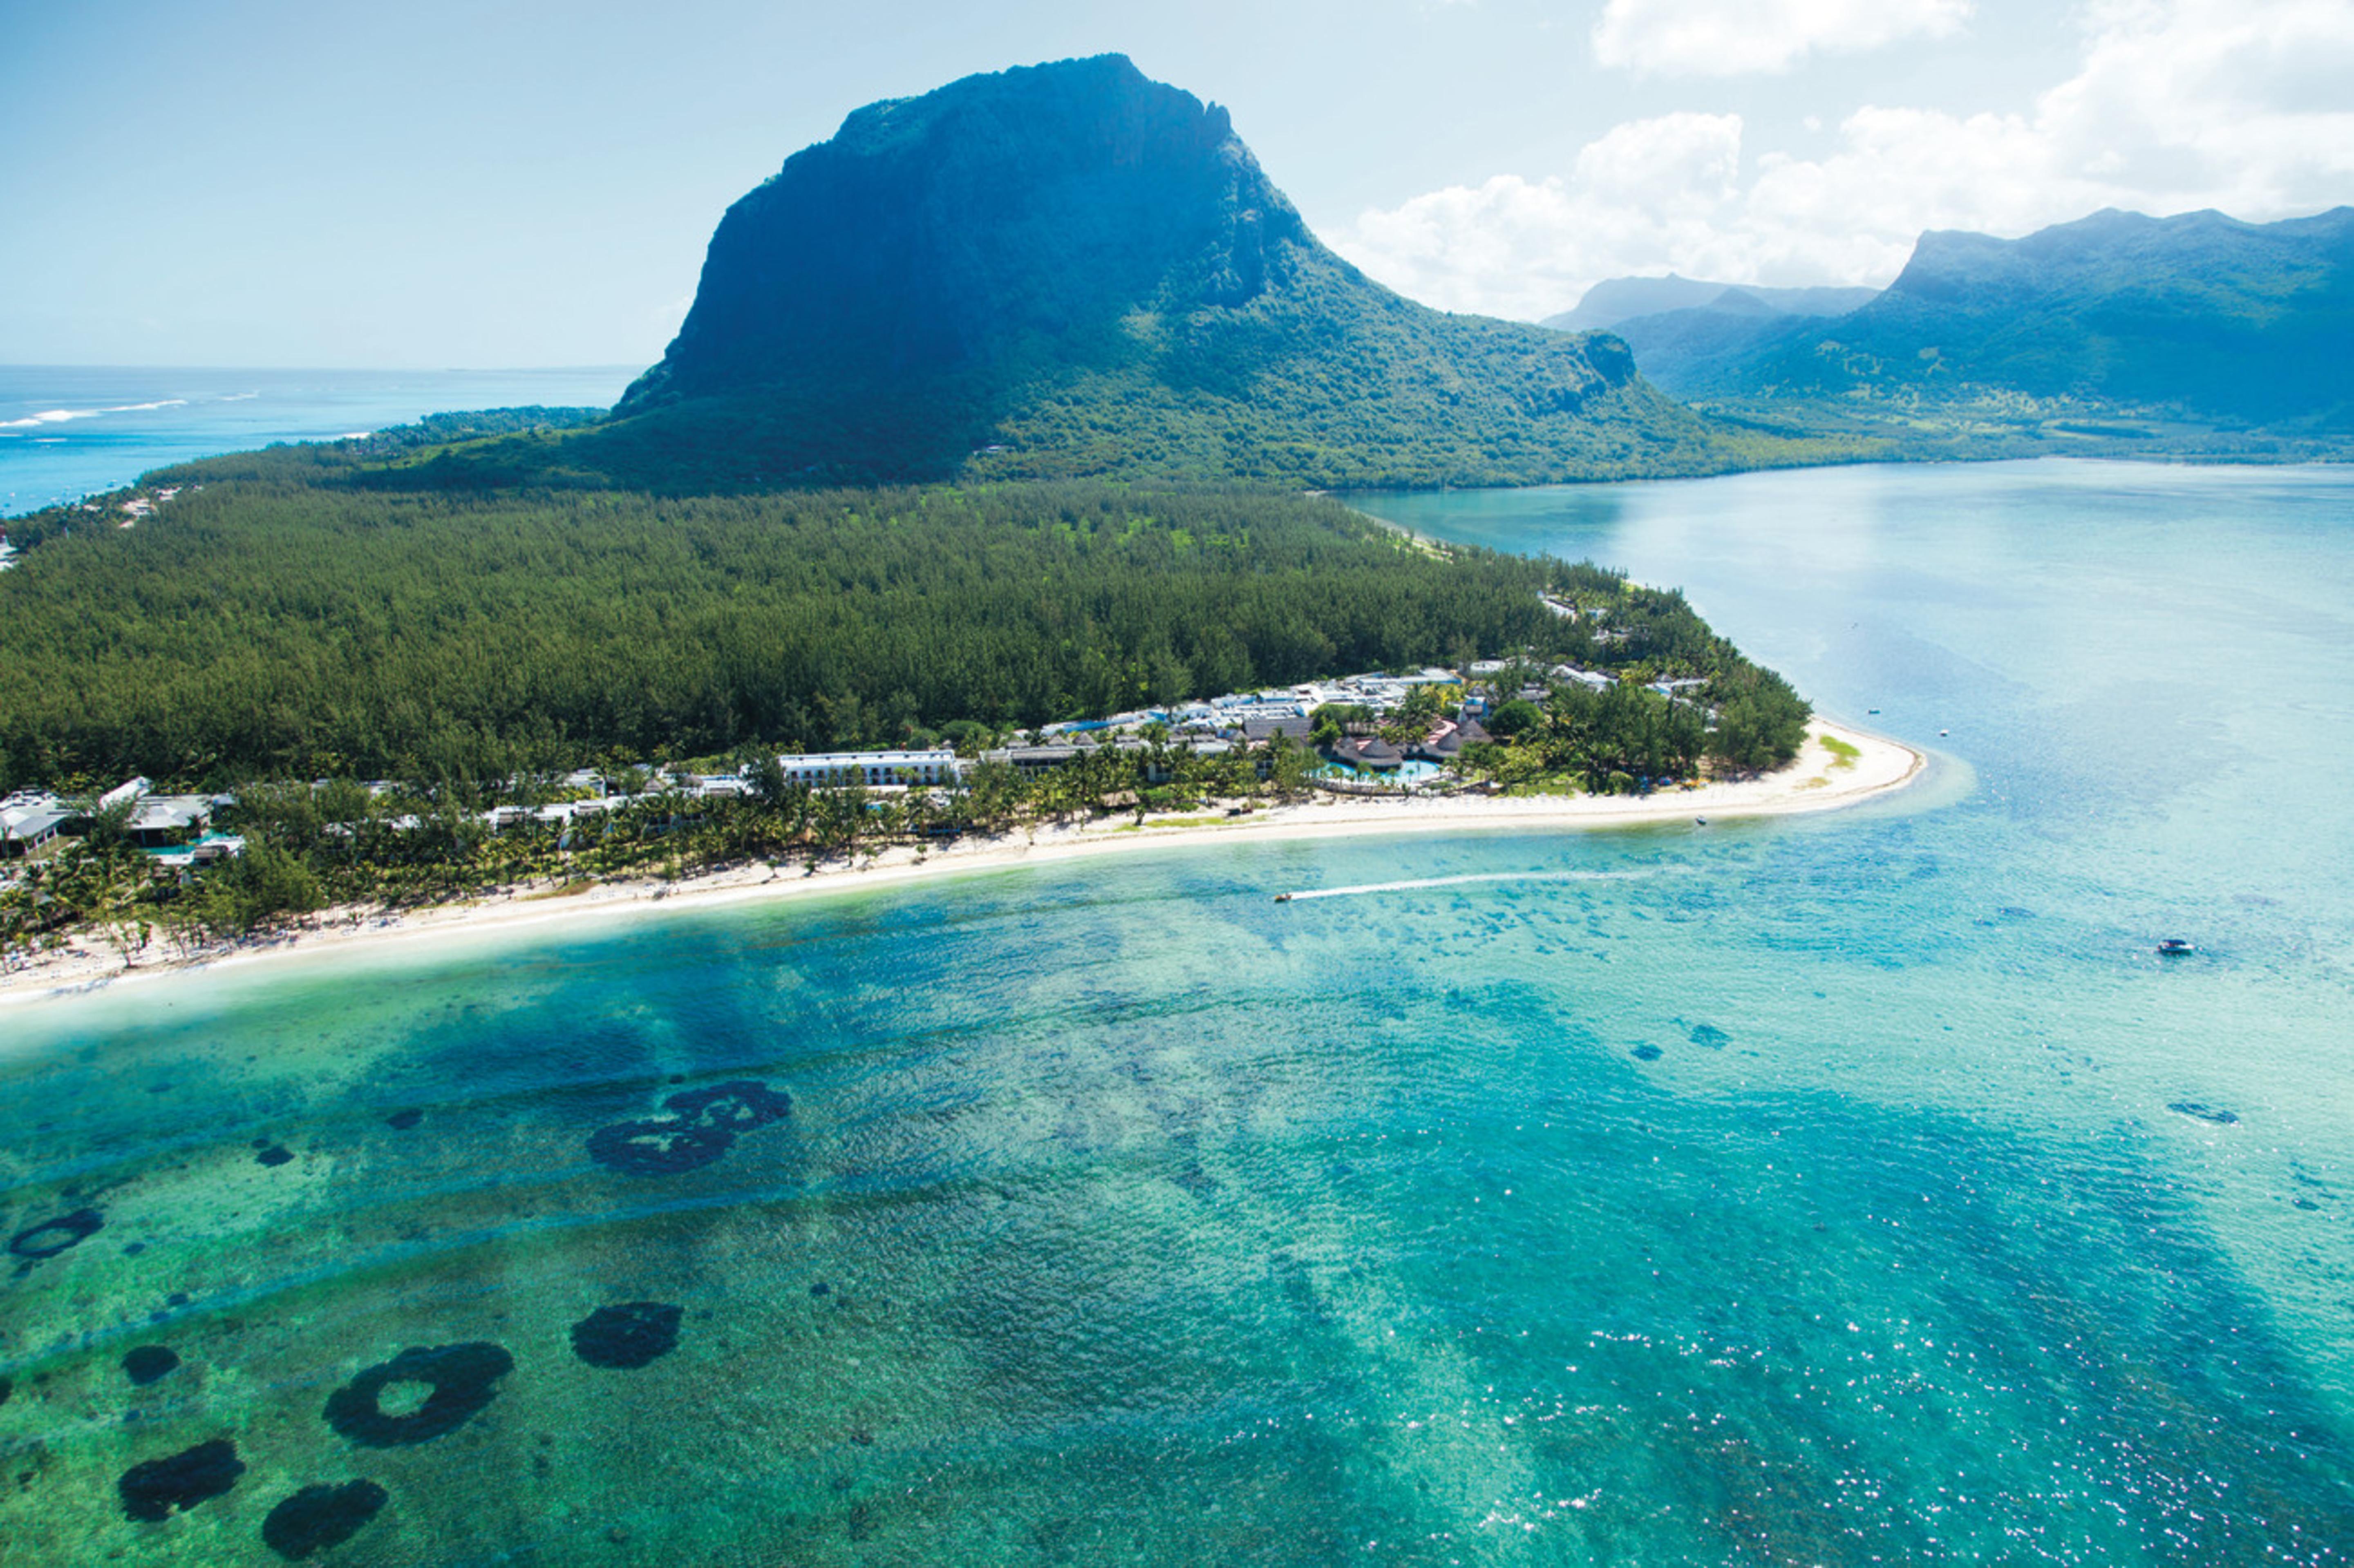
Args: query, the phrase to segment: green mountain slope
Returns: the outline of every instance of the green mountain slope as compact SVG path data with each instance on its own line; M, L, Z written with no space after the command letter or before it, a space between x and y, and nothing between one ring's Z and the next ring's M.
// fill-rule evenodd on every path
M1647 385L1617 340L1434 312L1377 286L1320 243L1233 132L1225 114L1110 56L970 78L917 99L870 105L728 210L713 238L694 306L674 343L599 429L504 441L444 461L488 479L568 477L662 489L977 477L1230 479L1308 485L1500 483L1700 471L1840 453L1732 439Z
M2343 207L2313 217L2253 226L2208 211L2163 219L2109 210L2010 242L1966 232L1925 234L1903 275L1871 304L1834 321L1803 320L1746 343L1731 334L1722 355L1662 355L1676 392L1712 399L1879 398L1917 402L2002 397L2113 406L2181 420L2315 433L2354 432L2354 208ZM1638 342L1661 323L1628 323Z

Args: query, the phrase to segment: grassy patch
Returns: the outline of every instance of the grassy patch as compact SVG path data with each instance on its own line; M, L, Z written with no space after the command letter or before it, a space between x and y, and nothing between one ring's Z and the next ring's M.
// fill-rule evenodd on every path
M1512 785L1503 792L1508 798L1549 797L1577 797L1587 793L1581 778L1574 774L1554 776Z
M523 901L534 901L570 896L585 893L598 885L595 877L574 878L561 885L523 895Z
M1860 748L1824 731L1817 736L1834 758L1830 766L1835 768L1852 768L1862 755Z

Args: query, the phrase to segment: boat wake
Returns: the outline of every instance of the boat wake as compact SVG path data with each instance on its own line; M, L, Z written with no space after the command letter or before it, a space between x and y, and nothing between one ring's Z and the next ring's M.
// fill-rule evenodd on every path
M1498 883L1560 883L1636 880L1651 874L1640 872L1561 871L1557 872L1507 872L1467 874L1291 892L1278 895L1278 902L1297 902Z

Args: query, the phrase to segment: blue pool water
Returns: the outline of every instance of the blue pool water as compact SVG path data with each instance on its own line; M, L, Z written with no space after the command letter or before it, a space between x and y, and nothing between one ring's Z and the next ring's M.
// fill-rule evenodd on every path
M1336 761L1326 764L1326 771L1343 778L1401 786L1426 784L1443 776L1446 770L1440 765L1426 761L1407 760L1390 769L1362 769L1345 761Z

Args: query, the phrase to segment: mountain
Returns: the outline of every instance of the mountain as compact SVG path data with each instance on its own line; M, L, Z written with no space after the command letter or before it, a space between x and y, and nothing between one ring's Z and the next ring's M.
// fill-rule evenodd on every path
M1872 302L1836 320L1791 322L1744 342L1728 338L1718 355L1662 355L1662 385L1682 396L1749 401L1829 398L1924 403L2031 399L2124 410L2155 418L2320 433L2354 431L2354 207L2341 207L2312 217L2251 225L2210 210L2161 219L2110 209L2012 241L1957 231L1924 234L1902 275ZM1622 324L1648 372L1640 329Z
M1867 287L1766 287L1688 280L1671 272L1662 277L1627 277L1606 280L1591 287L1572 310L1543 320L1542 326L1563 331L1616 331L1624 322L1695 310L1748 318L1790 315L1829 316L1844 314L1867 303L1880 291Z
M1646 377L1670 395L1681 397L1695 376L1752 352L1788 330L1796 319L1842 316L1872 302L1880 291L1870 288L1829 286L1773 288L1689 280L1671 273L1660 278L1633 277L1607 280L1590 288L1574 310L1547 319L1540 324L1561 331L1608 330L1628 344Z
M921 97L868 105L728 209L712 238L692 311L661 362L632 385L606 426L497 442L446 461L496 477L574 477L665 488L825 481L1111 475L1336 485L1519 482L1721 470L1758 459L1647 384L1619 340L1431 311L1375 284L1318 241L1215 107L1145 77L1123 56L1104 56L969 78Z

